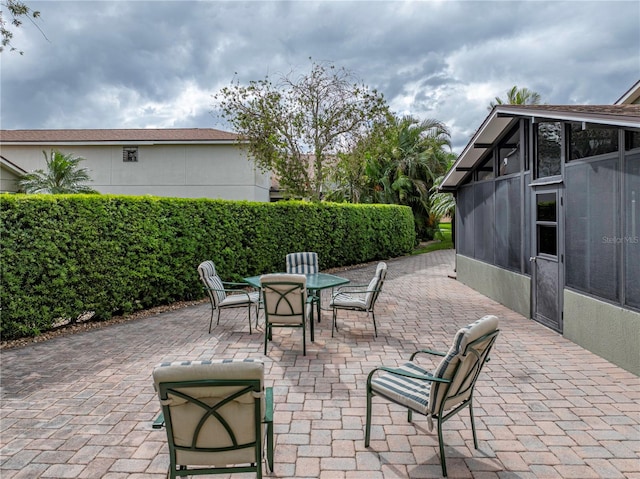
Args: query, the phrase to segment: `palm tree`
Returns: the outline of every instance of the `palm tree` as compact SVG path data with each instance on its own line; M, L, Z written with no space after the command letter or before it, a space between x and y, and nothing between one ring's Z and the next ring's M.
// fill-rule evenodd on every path
M79 162L86 160L81 157L76 157L72 154L63 154L56 150L51 150L48 158L46 151L43 151L47 166L46 171L40 169L24 175L18 182L19 189L26 193L47 193L52 194L75 193L98 193L83 183L91 181L87 168L79 168Z
M489 110L493 109L497 105L509 104L516 105L537 105L541 103L541 98L540 94L527 88L518 88L515 84L511 89L507 91L507 96L506 101L496 96L494 101L490 102Z
M431 119L420 121L410 116L402 118L395 118L390 125L384 142L367 163L367 176L371 179L372 200L379 203L392 203L410 206L413 210L419 236L424 238L430 236L429 192L436 178L445 172L449 157L444 147L450 147L449 132L445 125L439 121Z

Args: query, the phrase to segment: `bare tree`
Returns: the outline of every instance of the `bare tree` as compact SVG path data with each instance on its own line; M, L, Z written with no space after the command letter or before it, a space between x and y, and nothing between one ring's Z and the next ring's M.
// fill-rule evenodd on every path
M239 135L259 168L276 174L279 178L281 187L290 195L320 200L327 173L339 153L349 151L356 141L370 129L372 124L387 111L386 101L376 90L371 90L356 79L353 73L343 68L337 68L331 63L311 63L311 72L295 76L294 72L279 77L276 83L272 83L268 76L263 80L251 81L247 87L236 81L216 94L217 106Z

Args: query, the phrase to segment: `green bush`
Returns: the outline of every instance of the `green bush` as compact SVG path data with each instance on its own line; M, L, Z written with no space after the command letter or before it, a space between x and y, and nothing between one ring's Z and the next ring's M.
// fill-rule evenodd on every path
M73 321L88 313L98 320L172 302L204 297L196 270L197 264L211 258L225 280L237 280L251 275L284 270L286 253L297 251L317 251L322 269L398 256L410 252L415 240L413 215L408 207L389 205L355 205L290 201L274 203L214 200L100 195L0 195L0 246L1 250L0 333L4 340L39 334L50 329L59 321Z

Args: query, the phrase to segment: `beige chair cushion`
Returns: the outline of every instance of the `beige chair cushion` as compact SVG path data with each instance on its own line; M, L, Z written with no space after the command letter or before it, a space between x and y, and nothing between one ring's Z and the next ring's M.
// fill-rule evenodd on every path
M488 315L459 330L454 339L453 344L447 354L434 371L433 375L438 378L451 379L459 363L462 362L457 375L458 381L450 384L433 383L428 408L428 413L437 414L442 400L464 390L464 385L460 381L464 380L470 370L477 363L475 354L467 354L467 345L485 335L498 329L498 318L492 315ZM472 392L470 389L467 393L446 401L445 410L450 409L468 398ZM476 348L481 355L490 341L476 345Z
M307 300L306 277L300 274L267 274L260 277L261 284L269 284L269 288L263 288L265 314L267 314L269 323L276 324L301 324L306 320Z
M377 265L376 271L366 289L360 292L356 291L349 291L349 286L345 287L345 292L339 292L335 294L330 303L330 307L356 309L367 311L371 310L375 297L375 291L380 288L381 283L383 282L386 275L387 267L387 263L381 262Z
M407 407L426 415L433 415L438 413L441 401L463 389L466 385L461 383L477 359L475 355L466 351L467 345L473 341L497 329L499 320L494 316L485 316L479 320L459 330L455 337L452 347L433 373L434 377L448 379L452 378L458 364L463 361L455 382L450 385L386 373L372 379L371 386L373 391ZM425 376L431 373L414 362L408 362L397 368L408 373ZM468 398L472 391L450 400L445 405L446 411ZM479 353L483 352L486 344L475 345Z
M220 308L239 306L246 305L250 303L254 304L259 302L259 292L250 292L248 293L236 293L228 295L219 304Z
M264 375L264 366L261 360L241 360L186 361L160 364L153 371L154 384L159 392L159 383L215 379L257 379L263 385ZM191 445L194 432L205 411L202 407L179 397L170 394L167 400L160 401L170 408L171 422L174 444L184 446ZM239 397L220 408L218 412L230 426L240 444L254 442L255 436L254 392ZM256 462L254 447L219 453L183 451L176 450L177 464L223 466ZM196 447L226 447L232 445L230 437L223 425L216 418L210 417L204 422L198 438ZM212 407L234 392L239 391L242 387L227 387L214 386L194 388L175 388L181 392L195 398ZM260 422L264 416L264 400L262 404Z

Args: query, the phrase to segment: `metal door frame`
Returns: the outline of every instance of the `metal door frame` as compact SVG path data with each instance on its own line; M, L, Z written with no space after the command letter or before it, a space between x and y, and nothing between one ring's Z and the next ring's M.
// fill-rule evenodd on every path
M531 193L531 255L530 260L532 264L531 271L532 286L531 291L531 318L544 325L562 334L563 328L563 300L564 278L564 188L561 182L549 184L539 185L532 184ZM538 301L539 283L538 262L557 263L557 298L556 302L557 308L557 318L548 318L538 312ZM556 256L538 253L538 226L552 226L556 226ZM553 222L538 221L538 195L554 193L556 197L556 220L554 225Z

